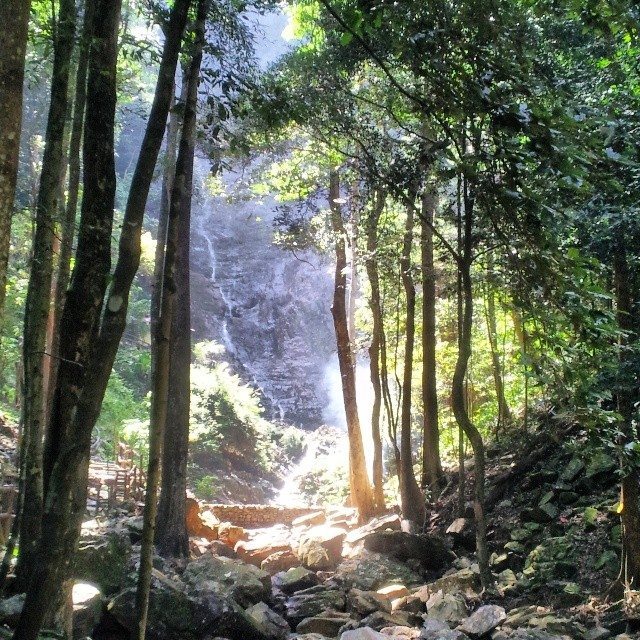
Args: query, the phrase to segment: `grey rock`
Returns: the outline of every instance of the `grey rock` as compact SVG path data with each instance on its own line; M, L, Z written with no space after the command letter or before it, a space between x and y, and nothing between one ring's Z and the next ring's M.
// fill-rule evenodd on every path
M375 590L391 583L401 583L407 586L417 586L423 582L421 576L409 568L403 563L384 554L364 551L359 556L343 561L336 569L335 578L347 588L356 588L366 591Z
M388 637L370 628L363 627L357 629L346 631L341 634L340 640L388 640Z
M127 584L128 575L131 569L132 544L128 531L123 526L107 527L84 529L74 564L74 578L96 585L102 593L108 596L116 593Z
M460 625L459 630L466 634L472 638L480 638L502 624L506 619L506 613L503 607L495 605L484 605L479 608Z
M325 614L304 619L296 626L296 633L316 633L330 638L334 638L338 636L342 627L350 622L349 618L346 614L340 615L331 614L331 612L325 612Z
M295 628L303 619L317 616L329 609L343 611L345 607L345 596L342 592L335 590L327 590L323 591L317 591L310 593L301 592L296 594L287 600L285 605L286 611L285 617Z
M441 538L433 535L418 535L401 531L379 531L371 534L364 539L364 546L366 550L385 554L402 561L413 559L418 560L423 567L430 570L440 570L448 566L455 557Z
M183 578L195 591L216 592L223 596L231 596L243 607L247 607L270 598L271 592L271 578L268 573L252 565L246 564L239 560L215 556L211 554L206 554L189 563L184 571Z
M18 594L6 599L0 600L0 624L5 624L12 627L16 625L20 616L25 600L25 594Z
M315 573L304 567L295 567L285 571L277 573L273 578L274 585L285 593L289 595L302 590L319 584L319 579Z
M260 602L247 609L246 612L255 620L257 624L266 635L274 640L285 640L291 631L290 627L286 620L276 613L264 602Z
M351 589L347 595L347 602L350 609L363 616L368 615L376 611L382 611L387 613L391 613L391 603L385 598L373 591L365 591L358 589Z
M104 599L103 596L95 586L87 583L78 582L74 584L72 592L73 608L73 638L76 640L92 636L93 631L100 620L103 612Z
M454 626L467 617L467 612L465 600L460 595L454 594L450 594L439 591L430 597L426 604L427 608L427 617L436 619Z

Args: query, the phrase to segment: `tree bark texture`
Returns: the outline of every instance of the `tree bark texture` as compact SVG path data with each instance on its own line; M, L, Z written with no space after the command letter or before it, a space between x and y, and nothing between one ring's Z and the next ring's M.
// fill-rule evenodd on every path
M189 557L189 542L186 521L187 464L188 458L190 415L191 317L190 282L190 240L191 204L193 180L193 164L195 143L195 104L191 109L187 90L184 135L190 136L185 142L190 160L185 178L183 212L178 222L175 273L175 306L172 320L170 354L169 387L168 395L171 400L167 408L164 438L161 486L156 537L156 541L160 555L174 557ZM193 62L191 68L184 75L191 89L191 76L195 71ZM186 118L192 118L194 123L187 123Z
M48 409L52 405L57 373L60 337L60 321L66 297L66 291L69 283L78 204L81 173L81 155L86 101L88 65L95 6L94 0L85 0L82 32L78 47L78 63L76 72L75 89L68 158L68 185L67 198L61 223L61 233L58 258L58 267L53 292L51 355L51 372L48 387ZM44 488L45 496L52 467L50 435L47 428L45 435L44 456Z
M3 326L11 227L18 171L22 116L23 88L26 51L31 0L4 0L0 5L0 23L2 27L0 34L0 118L0 130L2 134L0 141L0 330Z
M436 204L436 194L428 190L423 194L422 203L421 228L421 253L423 296L422 315L422 343L423 359L422 382L423 418L422 483L423 491L429 486L434 493L443 477L439 446L438 409L436 367L436 278L434 262L433 228Z
M357 405L355 374L351 340L349 335L346 302L346 237L340 205L336 202L340 199L340 185L338 173L332 170L330 174L329 200L335 245L336 259L332 313L336 338L349 442L350 480L351 493L354 505L358 510L360 519L365 520L375 513L374 499L367 471Z
M374 394L371 421L373 448L373 489L376 508L380 511L385 510L385 503L383 487L383 449L381 433L381 412L383 397L380 366L381 350L381 345L384 339L384 331L380 295L380 286L377 259L378 229L379 219L385 204L385 194L378 192L367 220L367 248L366 269L371 291L369 302L373 323L371 344L369 348L370 376Z
M22 414L24 455L23 460L24 491L23 512L20 519L20 552L15 574L22 587L27 586L34 564L34 555L40 534L43 505L43 474L42 463L45 422L45 353L47 326L50 309L50 295L52 282L54 225L61 195L60 184L64 159L65 124L67 119L69 78L74 43L76 12L75 0L61 0L56 31L54 37L54 53L50 102L45 137L45 144L36 205L36 224L29 281L25 305L23 352L24 369Z
M412 271L411 252L413 243L414 215L413 206L408 206L407 211L402 253L400 261L401 277L406 299L406 317L405 346L403 370L401 415L400 426L400 464L398 473L402 512L405 519L409 520L418 528L423 528L425 521L425 507L424 498L416 479L413 468L413 462L411 425L413 361L415 342L415 326L416 294Z
M118 30L121 5L120 0L97 0L88 76L86 126L84 140L84 182L81 218L75 264L70 287L61 320L61 357L53 406L54 417L77 406L79 393L86 381L92 357L95 353L97 331L110 269L111 243L116 183L114 156L114 129L116 98L116 69ZM23 610L14 634L14 640L36 640L45 617L50 616L57 591L67 588L71 575L71 563L77 548L81 524L86 508L87 479L91 444L91 428L82 422L76 422L59 444L59 454L52 470L42 523L42 533Z

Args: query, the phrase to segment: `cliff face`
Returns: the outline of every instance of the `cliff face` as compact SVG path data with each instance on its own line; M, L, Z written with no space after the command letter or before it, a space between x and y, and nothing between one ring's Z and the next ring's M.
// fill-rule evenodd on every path
M260 391L268 417L310 428L322 423L324 410L329 403L329 390L326 383L327 371L335 366L335 348L330 310L332 293L332 265L319 256L308 252L295 256L273 244L273 219L276 212L275 203L268 199L229 203L224 196L212 196L204 186L209 169L207 161L198 159L196 169L197 196L194 200L192 231L192 326L194 342L213 339L224 346L227 358L234 371Z

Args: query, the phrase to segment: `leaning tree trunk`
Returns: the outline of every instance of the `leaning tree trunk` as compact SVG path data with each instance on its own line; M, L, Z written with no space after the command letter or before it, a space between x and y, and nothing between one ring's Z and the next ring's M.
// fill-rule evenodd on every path
M401 276L406 298L406 315L405 348L403 370L401 415L400 428L400 464L398 472L401 502L401 507L404 518L411 522L418 528L423 528L425 521L425 506L424 499L413 470L413 460L411 430L413 360L415 341L415 324L416 292L412 274L411 251L413 243L414 214L412 206L408 206L402 252L400 263Z
M56 32L54 36L54 56L51 86L51 96L45 138L45 145L36 206L36 228L33 244L33 252L24 315L23 361L24 367L22 420L23 424L23 509L20 519L20 550L16 572L19 586L25 588L34 567L34 555L40 534L43 503L42 443L45 425L45 370L44 361L53 267L54 224L61 194L60 181L64 159L65 124L67 119L69 78L74 42L76 13L74 0L61 0Z
M622 430L627 443L637 441L639 437L638 428L633 425L634 406L637 400L632 390L636 385L629 378L627 371L633 370L633 364L630 360L629 346L634 340L633 308L631 290L632 284L626 249L622 241L620 246L616 247L613 260L614 279L617 320L621 332L619 357L622 383L616 391L618 411L623 421ZM640 474L634 466L625 465L621 486L621 495L620 502L622 506L621 516L623 549L623 575L626 589L640 590L640 494L639 490Z
M487 588L494 582L489 565L489 556L487 542L487 523L485 509L485 449L481 434L468 415L465 393L465 381L468 363L472 349L473 301L473 291L471 273L473 242L473 200L467 195L465 183L464 229L463 248L462 254L457 257L461 280L462 319L458 345L458 354L452 382L451 400L452 408L456 421L470 442L474 453L475 494L474 501L474 510L476 525L476 546L482 586Z
M424 491L430 486L432 493L435 492L443 476L439 446L438 407L436 369L436 278L434 262L433 237L433 227L436 203L436 194L426 189L422 199L421 232L421 253L423 294L422 317L422 341L423 359L422 382L423 419L422 486Z
M380 511L385 510L385 502L383 484L383 450L381 432L381 412L383 396L380 367L381 347L384 337L383 319L381 306L377 251L379 218L385 205L385 194L378 192L372 209L367 220L367 248L366 269L371 291L369 302L373 320L372 337L369 349L370 371L370 376L374 394L371 417L373 448L373 489L376 508Z
M340 205L340 188L339 177L336 171L331 171L329 193L331 216L336 255L336 263L332 312L337 345L338 356L349 441L350 481L351 494L355 506L358 510L360 519L365 520L375 513L374 499L367 471L357 406L355 372L352 354L352 346L349 334L346 304L346 269L347 265L345 244L345 232Z
M198 89L205 35L205 22L208 10L208 0L198 0L194 50L188 72L188 85L183 124L169 211L159 319L155 336L156 346L156 359L153 371L149 450L149 456L138 582L136 596L137 640L145 640L148 613L157 510L157 500L161 474L160 470L169 396L169 383L170 377L173 316L177 286L184 285L184 272L182 282L176 281L176 260L178 252L178 242L186 243L186 259L188 264L189 254L188 242L189 222L183 219L190 216ZM188 444L188 407L189 379L187 375L186 431ZM180 480L185 496L180 498L184 504L186 497L186 478ZM180 329L190 334L190 324ZM183 472L186 476L186 448ZM189 368L190 348L186 363ZM183 442L183 433L178 436Z
M170 350L170 362L168 395L171 400L167 409L165 427L162 466L161 492L158 510L156 541L161 556L189 557L189 541L186 523L187 468L190 420L191 311L190 290L190 232L195 136L195 124L197 89L197 79L199 68L196 52L190 68L184 73L187 83L185 117L181 145L187 145L188 163L185 169L185 181L182 208L177 225L177 248L175 256L175 307L172 320ZM204 13L200 36L201 45L204 37ZM178 166L176 181L180 179L179 174L182 168Z
M3 326L11 227L18 171L22 116L23 88L25 61L31 0L4 0L0 5L0 75L0 130L3 134L0 138L0 331Z
M114 153L117 42L120 11L120 0L96 0L93 43L91 48L84 153L84 190L79 237L73 276L61 321L61 357L54 405L68 405L77 402L76 394L85 384L88 371L86 364L95 350L97 330L109 273L116 183ZM58 591L67 590L71 581L70 566L76 550L80 527L86 508L86 490L91 438L91 430L80 424L70 431L64 442L60 443L60 455L52 472L43 521L42 533L25 602L14 636L14 640L36 640L44 619L51 615Z

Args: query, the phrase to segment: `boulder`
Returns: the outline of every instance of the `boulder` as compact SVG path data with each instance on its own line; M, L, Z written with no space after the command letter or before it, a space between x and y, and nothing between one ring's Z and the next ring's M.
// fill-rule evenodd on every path
M389 555L399 560L404 561L415 559L426 569L436 571L449 566L455 557L442 539L434 535L420 535L398 531L378 531L367 536L364 540L364 548L369 551Z
M276 531L268 531L257 536L250 540L240 540L234 547L237 554L243 561L254 565L260 567L263 561L273 554L280 552L292 552L288 534L278 530Z
M348 588L355 588L367 591L371 591L395 583L401 583L407 586L416 586L422 582L421 576L413 571L405 564L387 555L363 551L360 555L343 561L336 569L335 579L342 583Z
M333 568L339 563L342 557L342 546L347 533L346 529L325 525L321 525L312 528L302 534L299 539L296 554L303 565L311 569L322 570Z
M467 612L464 598L459 595L439 591L431 595L426 603L427 611L427 616L453 625L459 624L463 619L467 618Z
M200 504L193 498L187 498L186 505L186 525L189 536L193 537L204 538L210 541L218 540L218 530L219 520L210 512L201 512Z
M390 601L401 598L406 596L410 593L408 589L405 585L401 584L393 584L381 588L377 590L377 594Z
M0 600L0 624L7 625L11 627L15 627L17 623L24 605L25 598L25 594L18 594L6 599Z
M366 524L348 533L345 541L352 546L361 541L371 534L379 531L383 531L388 529L397 531L401 529L401 518L396 514L391 514L373 519Z
M338 614L335 612L326 612L322 615L306 618L299 623L296 628L296 633L316 633L330 638L334 638L338 636L342 627L350 622L350 620L347 614Z
M240 541L246 539L246 533L242 527L234 525L228 522L224 522L218 525L218 539L231 548L235 548L235 545Z
M246 564L238 560L215 556L211 554L206 554L187 564L182 578L197 592L214 592L224 596L228 595L235 599L241 606L246 607L270 598L271 592L271 578L269 574L251 565Z
M420 630L416 628L401 626L389 626L381 629L380 633L386 636L403 640L413 640L420 637Z
M317 616L328 610L343 611L346 603L344 594L340 591L334 590L320 590L317 588L311 588L297 593L286 601L285 605L286 609L286 618L295 628L303 619Z
M449 631L449 626L444 622L435 618L426 618L421 630L420 637L426 640L434 640L439 637L440 634L445 631Z
M422 617L408 612L403 612L399 611L392 614L386 613L382 611L376 611L363 619L360 624L374 629L379 630L385 627L394 626L414 626L422 622Z
M300 563L297 557L291 549L287 550L275 552L271 554L260 563L260 568L273 576L279 572L286 571L291 568L295 567Z
M464 593L477 591L480 586L480 579L478 573L469 568L466 568L446 575L435 581L421 587L413 592L414 595L426 602L432 594L441 591L448 593L456 593L460 592Z
M363 627L357 629L346 631L340 635L340 640L388 640L388 637L370 628Z
M472 638L481 638L503 623L507 617L504 608L496 605L484 605L477 609L474 613L461 623L458 629L467 635Z
M231 599L212 593L201 595L188 594L180 582L161 577L155 573L151 584L148 623L148 635L156 640L198 640L210 634L233 640L271 640L259 627L253 618ZM108 609L114 619L133 635L137 629L137 620L135 604L136 592L135 587L131 587L118 594L109 604Z
M246 610L247 614L253 618L260 629L270 638L274 640L285 640L289 635L291 631L288 623L279 615L263 602L254 605Z
M83 531L74 565L74 578L79 581L87 582L96 585L103 594L111 595L116 593L125 586L131 566L132 546L130 537L126 527L118 526L104 528L98 524L91 526L97 521L91 521L83 526Z
M223 542L219 540L216 540L209 543L208 550L213 554L217 556L225 557L234 559L238 559L238 555L233 549Z
M555 635L539 629L534 629L518 628L509 635L509 640L566 640L566 637Z
M88 583L76 582L73 586L72 592L73 612L73 639L78 640L82 638L91 637L94 629L100 620L103 612L104 599L98 588Z
M422 613L425 608L425 604L422 599L414 595L410 595L395 599L391 603L392 612L401 611L406 611L414 613Z
M295 567L283 572L278 573L273 578L274 585L286 594L290 595L298 591L304 590L319 584L319 579L315 573L303 567Z
M317 525L324 524L326 520L326 515L324 511L318 511L313 513L307 514L294 519L292 522L292 527L304 527Z
M388 599L373 591L364 591L357 589L351 589L347 594L347 600L348 608L360 615L366 616L376 611L383 611L390 614L392 608Z

